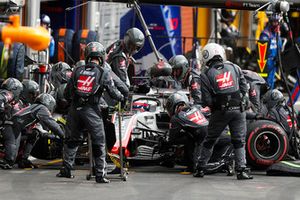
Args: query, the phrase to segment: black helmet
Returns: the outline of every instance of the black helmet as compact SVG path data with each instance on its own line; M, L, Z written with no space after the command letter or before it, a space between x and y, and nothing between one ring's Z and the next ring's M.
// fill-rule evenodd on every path
M75 68L80 67L84 65L85 65L85 60L80 60L77 62L76 63L74 67Z
M14 100L17 101L18 101L21 93L23 89L23 85L22 84L18 79L12 78L7 78L2 84L1 88L9 91L12 92L14 96Z
M221 22L226 23L231 23L233 22L235 18L235 14L234 11L226 9L222 9L221 12Z
M51 81L55 88L58 88L60 84L67 83L67 82L70 78L72 73L72 69L71 68L67 63L63 62L59 62L54 65L53 66L51 70L51 74L50 75Z
M159 61L159 62L154 64L153 66L148 69L150 71L148 71L151 77L168 76L170 76L172 73L172 69L171 65L167 62L163 61Z
M263 103L268 107L266 108L270 109L278 105L283 103L285 100L284 96L283 95L279 90L275 89L271 90L270 90L264 95L263 99Z
M131 55L133 55L136 53L143 47L145 40L144 34L139 29L135 28L128 29L124 37L124 43L126 51Z
M51 22L50 17L48 15L44 14L42 14L41 19L41 24L46 24L44 25L50 26Z
M174 55L169 61L169 62L172 67L172 76L178 80L182 80L185 76L188 70L189 66L188 61L185 56L181 55Z
M42 105L46 106L51 113L54 111L56 105L56 101L52 95L45 93L41 93L43 94L38 95L36 99L35 98L35 103L44 104Z
M91 58L97 58L99 61L99 65L102 67L105 61L105 49L101 43L97 42L89 42L86 47L84 52L85 58L85 62L87 63L89 62Z
M28 80L23 80L22 83L23 87L23 91L21 93L20 97L24 102L29 103L33 103L35 99L39 94L40 92L40 88L38 83L32 80L30 80L26 79Z
M189 102L189 101L188 97L185 94L177 92L175 92L175 93L168 97L166 104L166 108L169 115L170 116L174 115L175 110L176 106L178 106L180 104L186 104L186 106Z

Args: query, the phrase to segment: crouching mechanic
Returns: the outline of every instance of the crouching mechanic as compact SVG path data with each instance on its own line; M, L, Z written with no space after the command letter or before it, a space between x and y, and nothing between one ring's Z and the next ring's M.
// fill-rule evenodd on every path
M41 94L35 99L35 103L22 109L13 115L10 120L6 120L4 124L4 128L3 132L4 138L5 156L3 160L0 160L0 167L4 169L11 169L16 159L20 143L21 135L21 130L28 127L40 122L61 138L64 138L64 132L56 122L54 118L52 118L51 113L54 110L56 103L55 99L49 94Z
M195 164L194 155L199 155L200 145L207 134L207 129L208 121L202 113L201 110L201 106L198 107L189 105L189 101L186 95L182 93L176 92L168 98L166 103L166 107L168 114L171 118L170 122L170 126L168 142L169 145L174 145L184 144L185 161L187 159L187 166L186 172L193 172L194 164Z
M109 71L104 67L105 63L105 48L98 42L90 42L85 49L85 60L86 64L75 68L71 78L68 82L65 92L65 98L69 101L71 101L71 106L67 117L66 132L66 137L64 149L64 158L63 165L56 177L60 177L73 178L71 172L74 162L77 149L83 138L83 130L86 128L91 137L92 143L92 149L95 166L96 183L109 183L109 181L106 177L106 162L105 135L100 105L100 100L105 89L115 100L122 101L125 99L115 87Z
M22 156L22 159L18 161L18 167L21 168L37 168L37 165L35 165L28 159L31 152L34 146L34 145L39 138L39 132L37 131L33 131L31 126L22 130L22 135L26 135L26 141L24 149ZM22 83L23 87L23 91L21 93L20 98L23 109L24 108L34 103L34 102L36 98L40 93L39 87L38 83L32 80L23 80Z
M246 170L245 140L246 130L246 115L244 111L245 107L244 103L248 89L246 81L240 68L236 65L230 62L225 62L225 51L222 46L215 43L210 43L203 48L202 53L204 63L207 67L201 75L201 88L203 105L211 108L211 114L208 129L208 134L205 138L196 169L194 175L196 177L204 177L205 168L212 154L214 146L217 140L228 124L230 130L232 143L234 148L236 164L237 178L238 180L245 179L252 179L253 177L248 174Z
M19 101L20 95L23 89L23 87L22 83L18 80L14 78L8 78L2 83L0 93L0 120L2 125L6 119L8 119L16 112L20 109Z

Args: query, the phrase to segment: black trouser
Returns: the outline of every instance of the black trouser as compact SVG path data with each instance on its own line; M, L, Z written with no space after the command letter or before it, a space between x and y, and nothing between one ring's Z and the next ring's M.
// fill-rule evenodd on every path
M11 164L13 164L15 162L16 158L17 157L21 139L21 135L20 130L16 129L18 128L13 128L13 126L11 125L5 125L3 132L4 139L5 155L5 159Z
M28 157L29 157L32 150L35 144L38 140L40 138L40 134L39 131L34 130L34 131L31 132L33 133L25 133L26 135L27 136L25 145L24 150L22 157L22 159L28 159Z
M106 175L106 164L105 157L106 159L105 139L105 135L102 117L101 114L100 107L96 105L86 105L82 107L77 107L71 106L67 117L66 132L66 140L64 148L64 167L72 168L74 163L77 150L79 146L83 139L83 130L86 129L91 136L92 144L92 149L95 166L95 170L96 176L100 176L102 177Z
M170 131L169 140L169 144L174 145L183 144L184 146L184 155L187 162L189 168L193 169L195 165L200 154L201 147L201 143L202 143L204 138L207 134L207 127L201 127L201 128L190 130L185 130L184 132L180 132Z
M231 136L231 141L235 150L236 162L237 168L246 168L245 145L246 127L246 123L245 112L241 112L240 110L224 111L217 110L212 113L210 119L208 130L208 134L203 143L203 147L201 151L199 160L198 161L198 168L205 168L205 166L208 162L212 154L214 146L217 140L228 124Z

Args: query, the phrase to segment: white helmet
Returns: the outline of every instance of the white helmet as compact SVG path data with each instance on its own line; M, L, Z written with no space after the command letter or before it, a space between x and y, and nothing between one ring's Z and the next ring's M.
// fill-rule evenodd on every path
M203 63L206 64L214 57L216 56L220 56L220 58L224 61L226 60L226 56L224 48L220 45L215 43L210 43L206 45L205 45L202 50L202 55Z

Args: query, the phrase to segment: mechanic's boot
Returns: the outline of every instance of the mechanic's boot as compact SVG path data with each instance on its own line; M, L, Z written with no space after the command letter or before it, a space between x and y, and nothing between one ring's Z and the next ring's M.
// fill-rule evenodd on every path
M242 180L253 179L253 176L250 175L250 169L244 168L240 169L238 169L237 172L237 178L238 180Z
M194 177L198 177L203 178L205 174L204 171L204 169L202 168L198 168L194 171L193 175Z
M76 177L75 176L71 174L71 170L68 168L64 166L60 169L60 172L55 176L58 177L72 178Z
M38 168L38 166L32 163L30 160L26 159L23 159L19 161L18 164L18 168L24 169L25 168L33 168L31 169L35 168Z
M13 165L13 163L8 161L5 159L0 159L0 167L3 169L12 169Z
M104 177L100 176L96 176L95 179L97 183L110 183L110 180Z

